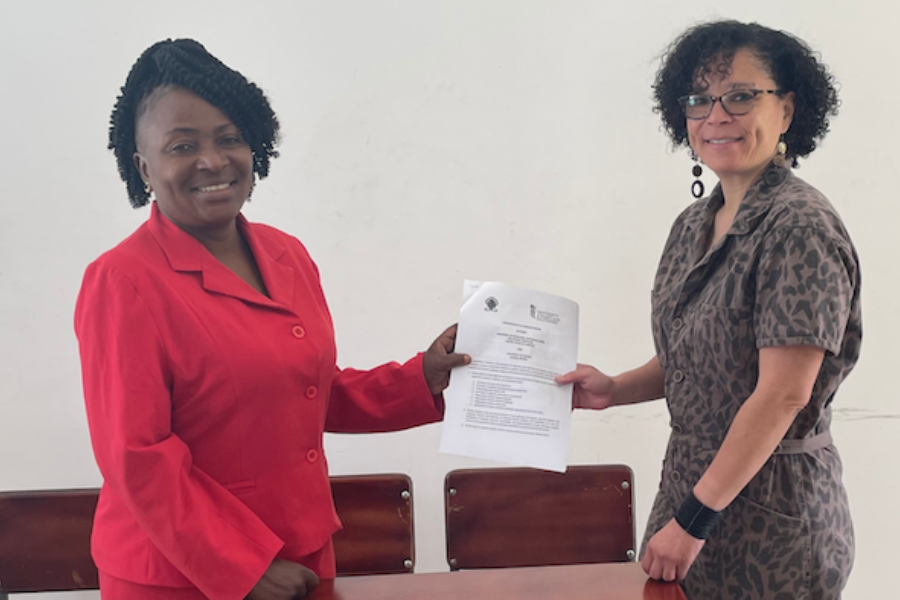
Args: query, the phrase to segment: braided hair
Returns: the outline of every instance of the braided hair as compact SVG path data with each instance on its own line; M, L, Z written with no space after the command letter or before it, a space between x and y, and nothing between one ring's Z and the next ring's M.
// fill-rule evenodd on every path
M655 105L654 110L661 115L665 130L676 147L688 144L687 126L679 98L692 93L695 82L712 75L715 68L724 75L729 68L736 52L742 49L749 50L760 62L780 90L794 93L795 109L792 124L784 136L787 147L786 156L796 168L798 158L809 156L828 131L830 117L837 115L839 101L834 78L819 58L801 39L784 32L774 30L755 23L746 24L736 21L718 21L698 25L687 30L672 43L664 55L653 88Z
M279 124L275 114L261 89L211 55L200 43L190 39L167 39L153 45L144 51L132 67L111 114L108 148L115 153L120 176L126 185L130 202L135 209L149 202L149 195L133 159L136 149L136 123L147 109L151 95L159 88L173 86L187 89L225 113L239 129L253 154L253 171L261 178L268 176L270 159L279 156L274 146L278 143Z

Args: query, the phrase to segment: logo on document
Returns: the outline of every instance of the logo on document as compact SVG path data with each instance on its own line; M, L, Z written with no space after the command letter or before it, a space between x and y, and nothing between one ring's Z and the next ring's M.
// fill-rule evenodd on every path
M485 306L486 304L485 310L487 311L496 312L499 305L499 301L493 297L488 297L485 301Z
M560 314L539 310L535 305L531 304L530 307L530 316L535 320L555 325L558 325L560 321Z

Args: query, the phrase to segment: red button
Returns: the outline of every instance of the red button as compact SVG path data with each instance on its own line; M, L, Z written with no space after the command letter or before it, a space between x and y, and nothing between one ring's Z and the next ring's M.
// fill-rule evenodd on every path
M299 339L304 338L306 334L305 329L301 326L297 325L293 327L292 332L295 337Z
M318 452L314 449L309 449L306 455L307 460L312 463L316 461L318 458Z
M306 394L307 398L312 399L316 398L318 394L318 389L314 386L309 386L306 391Z

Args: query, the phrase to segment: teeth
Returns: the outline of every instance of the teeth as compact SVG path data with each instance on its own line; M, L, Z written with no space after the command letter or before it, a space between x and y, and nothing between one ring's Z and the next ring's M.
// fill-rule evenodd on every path
M214 185L202 187L198 188L199 191L204 192L211 192L220 191L226 189L230 187L230 183L224 183L222 184Z
M730 138L726 139L713 139L709 140L709 143L714 144L722 144L737 141L738 138Z

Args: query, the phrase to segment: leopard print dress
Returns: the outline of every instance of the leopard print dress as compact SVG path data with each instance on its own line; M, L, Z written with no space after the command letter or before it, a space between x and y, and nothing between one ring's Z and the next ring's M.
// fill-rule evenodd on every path
M747 193L728 233L705 252L715 213L724 201L720 189L686 209L674 223L657 272L652 297L652 323L657 355L665 373L665 391L671 418L671 433L663 464L660 490L654 502L643 545L673 517L681 503L709 466L740 406L753 391L758 377L758 352L761 347L812 344L827 351L809 403L793 423L781 446L722 515L683 584L690 600L829 600L839 598L852 566L854 554L853 527L843 483L840 457L830 438L831 404L837 388L856 363L861 343L860 282L857 254L837 213L822 194L784 168L770 165Z

